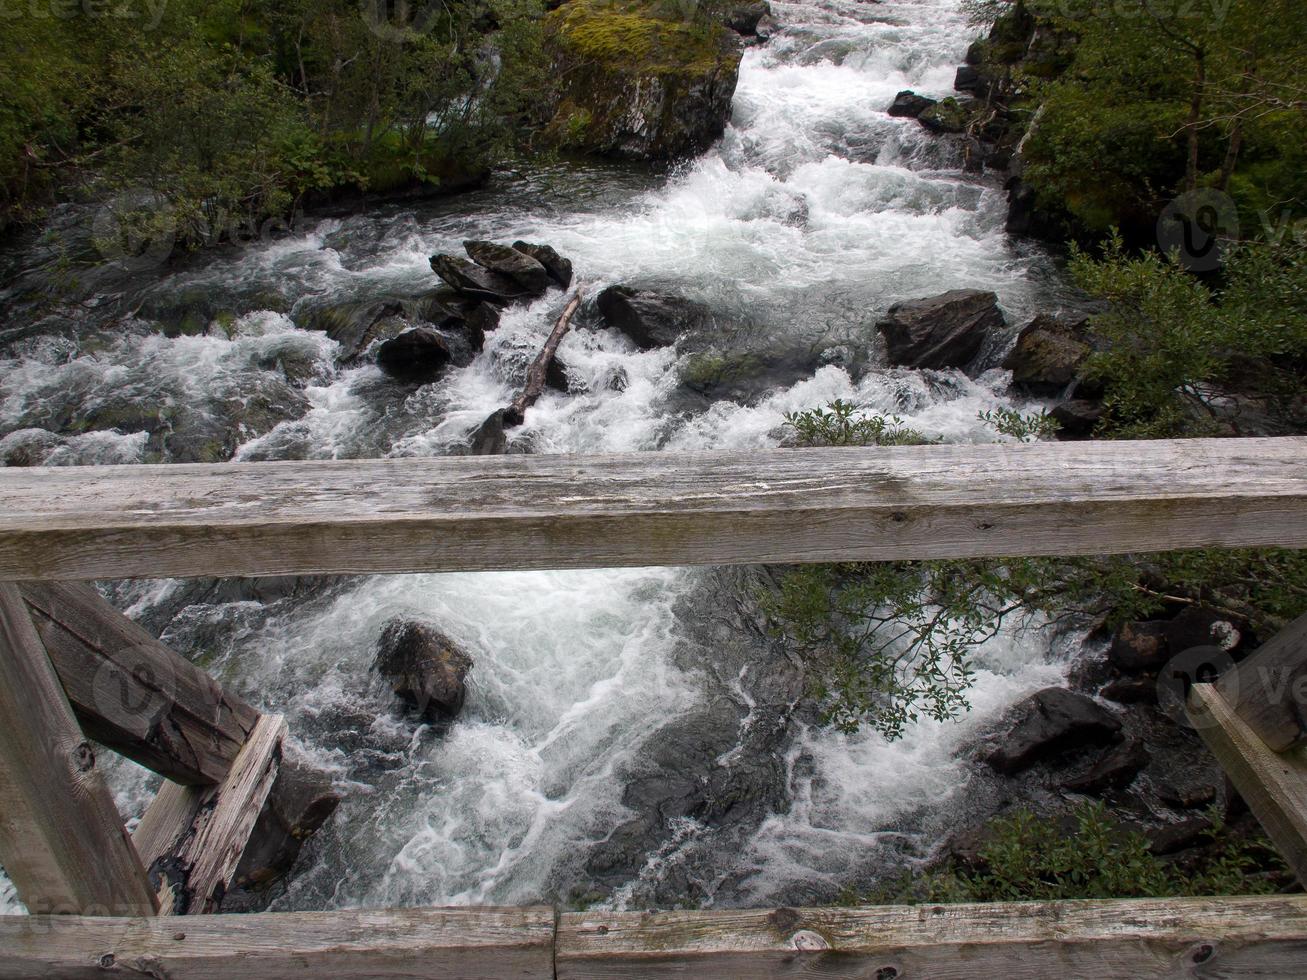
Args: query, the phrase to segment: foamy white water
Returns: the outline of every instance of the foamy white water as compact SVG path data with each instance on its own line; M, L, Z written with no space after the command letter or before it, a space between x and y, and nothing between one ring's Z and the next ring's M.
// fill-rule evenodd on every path
M50 334L16 342L0 362L0 451L94 412L111 422L133 404L165 407L174 434L198 419L250 418L226 454L240 459L437 455L458 449L476 424L509 400L561 304L558 293L506 314L476 362L414 392L387 381L373 365L338 370L334 342L295 326L295 314L311 305L422 291L433 284L427 257L471 238L546 241L571 258L591 293L616 282L662 288L709 303L733 324L725 350L872 349L876 316L894 301L968 286L995 289L1014 323L1065 298L1049 257L1006 238L1002 189L992 180L962 175L956 148L883 111L901 88L943 97L973 33L954 0L870 4L828 0L773 4L782 29L767 46L746 52L731 127L716 149L667 180L609 168L556 168L422 209L322 221L302 234L205 262L152 284L140 314L88 338ZM624 785L650 738L719 697L744 698L672 651L696 639L678 621L678 601L692 601L701 579L689 570L652 570L383 577L336 585L312 601L265 607L252 603L192 608L167 635L259 705L286 713L301 749L334 772L348 796L277 908L548 901L641 901L640 882L662 876L705 838L692 819L677 818L630 882L593 897L577 891L594 846L630 817ZM1066 654L1037 631L1004 634L983 650L969 717L959 723L917 723L897 743L797 724L785 751L785 802L753 830L744 848L696 858L711 869L697 899L742 904L831 896L843 885L917 861L966 810L969 766L959 754L1007 705L1064 674ZM546 394L512 435L513 447L551 453L776 446L785 413L847 399L950 441L990 440L977 412L1014 403L1003 372L852 371L837 359L744 403L687 399L679 381L688 353L677 349L637 352L620 335L577 330L559 350L586 391ZM382 622L399 614L429 617L464 645L476 662L464 715L445 735L391 715L389 696L367 670ZM105 428L52 442L49 463L143 462L159 449L143 433ZM176 297L200 297L218 325L205 337L163 337L151 320ZM143 783L127 770L115 777L125 811L139 808ZM139 612L175 587L139 587Z

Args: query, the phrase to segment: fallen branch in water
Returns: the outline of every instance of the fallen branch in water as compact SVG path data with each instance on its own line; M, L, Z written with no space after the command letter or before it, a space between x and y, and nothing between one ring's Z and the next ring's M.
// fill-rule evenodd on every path
M543 392L549 367L553 360L560 342L570 328L571 321L582 301L583 287L578 287L560 315L542 350L528 369L524 388L507 408L504 415L504 427L513 427L524 423L526 409L535 403Z

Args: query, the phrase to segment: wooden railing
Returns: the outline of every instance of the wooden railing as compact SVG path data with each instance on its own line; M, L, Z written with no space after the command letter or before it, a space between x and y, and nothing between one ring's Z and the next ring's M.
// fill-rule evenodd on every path
M0 976L97 976L115 970L171 977L344 975L402 977L955 976L1300 975L1307 960L1307 897L1286 897L835 910L563 914L529 908L310 913L163 919L179 893L143 873L164 858L186 869L191 912L215 908L276 772L284 724L230 697L201 672L107 608L90 588L61 582L106 578L358 573L1128 553L1199 547L1307 547L1307 438L599 455L0 470L0 858L35 911L100 912L110 918L52 915L0 918ZM1307 881L1307 763L1303 760L1307 617L1215 685L1195 685L1189 706L1196 725L1300 878ZM127 649L179 677L157 726L94 705L85 672ZM122 832L87 736L132 756L170 778L132 840Z

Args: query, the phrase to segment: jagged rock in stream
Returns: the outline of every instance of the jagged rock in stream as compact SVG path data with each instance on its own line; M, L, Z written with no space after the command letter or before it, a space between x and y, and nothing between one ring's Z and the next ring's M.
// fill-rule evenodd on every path
M420 716L431 722L446 722L456 717L462 707L466 694L465 679L474 662L433 624L413 620L395 619L384 624L372 669L386 678L395 694Z
M1020 331L1014 347L1001 364L1003 368L1012 371L1012 382L1015 387L1032 395L1054 397L1062 395L1077 378L1079 371L1093 350L1085 339L1086 317L1067 319L1055 315L1039 314Z
M542 295L554 281L545 266L530 255L509 246L500 245L492 242L472 240L464 242L464 248L474 263L491 272L509 277L530 295Z
M743 37L752 38L760 36L760 26L764 20L771 18L772 10L767 0L754 0L754 2L737 3L727 8L723 16L723 21L726 27Z
M309 310L295 318L298 326L304 329L322 331L339 344L342 350L337 359L341 365L353 364L372 343L396 336L406 328L401 302L393 300L370 301L341 303Z
M606 326L624 334L643 351L673 345L682 334L705 326L712 318L711 312L702 304L684 298L619 285L606 288L597 297L596 304Z
M721 855L743 847L767 816L785 808L788 776L783 752L792 737L792 721L807 688L803 664L770 635L756 597L771 573L766 569L726 568L701 572L695 589L676 603L679 638L673 655L677 665L702 677L703 701L686 714L670 719L649 738L619 776L627 783L622 802L634 812L590 852L583 869L577 869L578 892L600 897L623 885L631 889L629 902L638 907L703 901L731 887L715 880L714 869L721 867ZM656 864L649 861L654 853L662 854Z
M1033 695L1016 706L1008 716L1014 721L1006 734L1000 737L997 747L987 755L986 760L994 769L1007 774L1015 773L1070 748L1082 749L1087 746L1111 744L1119 741L1122 725L1112 714L1088 697L1059 688L1048 688Z
M916 94L910 90L905 90L899 92L887 110L888 115L895 117L903 117L917 119L928 109L936 105L938 100Z
M512 243L512 248L531 257L543 266L551 279L559 288L566 289L570 286L573 276L573 265L570 259L563 257L550 245L528 243L520 240Z
M993 292L970 289L951 291L937 296L894 304L876 327L884 337L891 365L938 369L965 366L975 359L991 331L1004 329L1006 321Z
M377 364L387 375L406 382L433 380L453 360L449 342L444 336L429 328L420 327L408 331L382 344L377 352Z
M1101 402L1090 399L1069 399L1054 406L1050 414L1059 425L1058 438L1064 440L1086 439L1090 437L1104 413L1104 407Z
M473 455L500 455L506 452L508 444L506 429L506 421L507 409L501 408L492 413L470 433L468 438L469 452Z
M504 306L519 301L533 298L543 292L525 288L514 279L501 273L491 271L461 257L441 254L430 257L431 268L449 287L462 295Z
M333 787L332 780L322 771L300 760L288 757L283 760L265 806L258 818L237 868L233 887L222 899L222 912L261 911L271 897L270 888L292 870L305 842L322 827L336 810L342 797Z
M614 17L611 8L599 0L572 0L545 16L546 48L553 62L556 91L544 114L543 138L562 149L602 156L655 161L677 160L703 151L722 135L729 119L741 58L739 38L723 24L689 32L681 18L661 15L658 10L635 6Z

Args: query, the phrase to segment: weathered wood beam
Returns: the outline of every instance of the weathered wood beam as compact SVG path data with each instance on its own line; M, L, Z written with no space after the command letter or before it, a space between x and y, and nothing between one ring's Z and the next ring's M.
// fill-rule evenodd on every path
M27 582L19 587L83 731L91 738L175 782L190 785L210 785L221 782L258 719L259 712L114 608L89 584Z
M111 915L152 915L157 908L143 868L96 763L95 748L86 741L16 586L0 583L0 861L30 911Z
M241 859L279 771L286 726L282 716L262 715L222 783L212 788L188 787L166 782L144 815L135 836L142 858L148 860L150 874L159 881L160 911L165 914L199 914L217 912L234 879Z
M1307 615L1303 615L1288 625L1253 654L1217 682L1217 688L1244 722L1273 750L1282 752L1307 744Z
M719 980L753 980L771 977L904 978L927 977L931 980L974 980L978 977L1001 977L1007 980L1047 980L1051 977L1112 980L1123 977L1235 976L1298 977L1307 958L1307 896L1286 897L1091 901L839 909L790 909L693 912L570 913L560 916L556 954L557 980L599 980L710 977Z
M1302 883L1307 883L1307 750L1297 749L1281 753L1270 749L1243 720L1214 684L1195 684L1190 691L1188 706L1189 718L1211 752L1260 823L1274 845Z
M443 980L550 980L553 976L554 911L545 907L277 913L201 916L188 919L93 919L48 916L0 918L0 980L98 980L116 974L186 980L271 980L336 977L366 980L434 977Z
M568 456L526 456L0 469L0 580L394 572L1126 553L1193 547L1307 546L1307 437L1288 438L904 447Z

